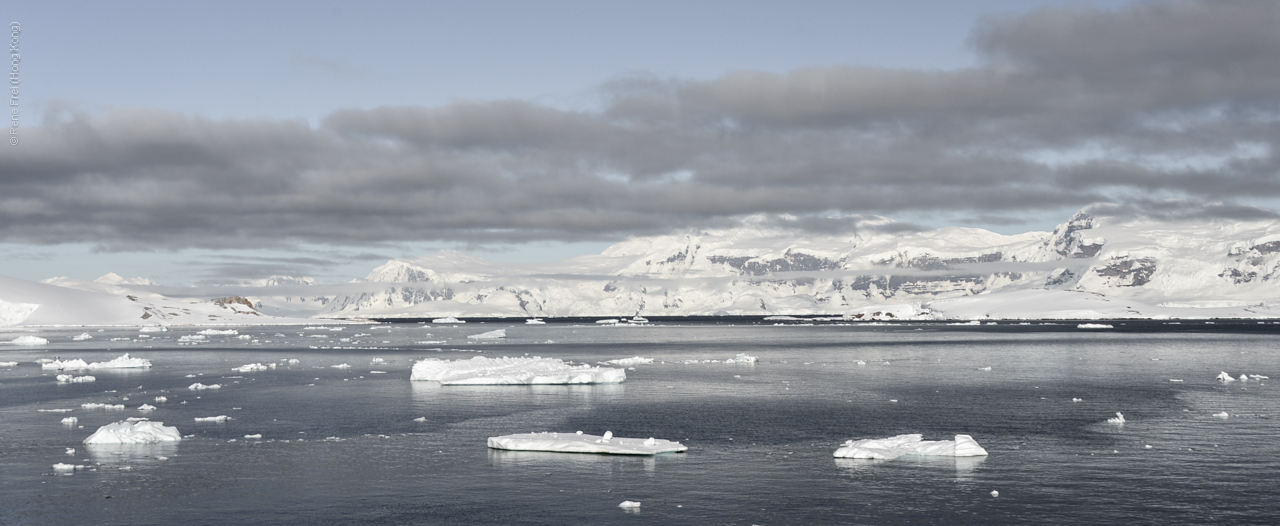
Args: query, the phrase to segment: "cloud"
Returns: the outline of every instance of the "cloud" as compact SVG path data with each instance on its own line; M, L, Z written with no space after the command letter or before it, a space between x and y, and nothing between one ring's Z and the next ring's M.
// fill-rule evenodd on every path
M148 248L276 248L297 243L379 246L390 242L453 241L476 243L601 240L718 224L751 214L789 214L805 219L801 226L818 232L848 227L823 218L926 211L1003 218L1102 201L1139 202L1158 196L1211 202L1280 196L1280 3L1251 1L1195 2L1138 3L1115 11L1086 7L1048 8L985 20L970 41L983 60L975 68L935 71L840 66L809 68L782 74L742 71L711 79L630 78L602 84L600 109L575 112L521 100L463 101L437 107L391 107L337 110L314 127L301 120L219 120L145 109L118 109L98 114L70 113L23 131L23 145L0 152L0 241L43 244L93 241L109 251ZM1205 214L1239 215L1241 208L1205 207ZM259 262L261 273L279 263Z

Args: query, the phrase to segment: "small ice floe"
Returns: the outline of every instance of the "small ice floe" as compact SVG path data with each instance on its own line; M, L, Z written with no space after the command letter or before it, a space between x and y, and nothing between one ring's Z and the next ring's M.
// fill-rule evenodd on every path
M169 328L162 326L144 326L139 328L139 332L143 333L162 332L167 332Z
M73 448L66 448L65 450L65 454L69 456L74 456L77 449Z
M231 418L223 414L218 416L206 417L195 417L194 420L195 422L216 423L226 423Z
M990 493L990 495L994 498L999 497L999 492L996 490L992 490Z
M472 339L500 339L506 337L505 329L498 329L491 331L467 336L467 338Z
M445 317L443 318L437 318L432 320L432 323L441 324L462 324L467 322L458 319L454 317Z
M246 439L261 439L263 435L259 434L256 434L244 435L245 440Z
M955 440L924 441L921 434L906 434L880 439L848 440L832 454L837 458L878 459L890 460L906 455L960 457L988 456L988 453L969 435L955 435Z
M62 424L70 426L78 423L78 417L66 417L61 420Z
M136 358L130 357L127 352L121 356L106 362L95 362L88 365L88 369L112 369L135 368L150 368L152 365L148 359Z
M1115 327L1113 325L1107 324L1087 323L1077 324L1077 329L1112 329Z
M84 444L144 444L166 442L176 442L181 440L181 435L175 426L164 426L162 422L143 421L133 422L122 421L100 427L94 434L84 440Z
M1182 379L1169 379L1170 382L1179 383L1181 383L1185 381Z
M744 353L740 353L736 355L732 359L726 360L726 363L741 364L753 364L757 362L757 358L753 356L750 356Z
M30 346L48 345L48 340L41 337L27 335L18 337L11 341L10 343L14 345Z
M222 386L219 384L206 385L198 382L190 385L187 389L195 391L214 389L220 389Z
M992 370L992 368L991 366L988 366L984 367L978 368L978 370L988 372Z
M198 332L197 334L208 336L223 335L238 335L238 330L233 329L223 330L211 329L207 329Z
M68 374L60 374L55 377L59 383L82 383L95 382L97 377L91 376L76 376Z
M1072 400L1071 401L1075 403L1081 402L1084 401L1080 398L1072 398Z
M526 319L525 325L546 325L546 321L536 318Z
M1123 424L1126 422L1125 418L1121 412L1116 412L1116 417L1113 417L1106 420L1106 423L1111 424Z
M70 360L54 360L42 363L42 370L82 370L88 368L88 363L81 359L72 359Z
M428 418L424 417L418 417L413 419L414 422L426 422Z
M37 409L37 412L46 412L61 413L74 411L74 408L68 408L66 409L60 408L56 409Z
M0 367L13 367L18 365L18 361L8 361L4 362L0 362Z
M157 407L152 405L147 404L143 404L136 409L141 412L149 412L157 410Z
M81 333L81 334L73 337L72 340L75 341L82 341L89 340L93 338L89 333Z
M864 366L868 363L862 360L858 360L857 362L856 360L856 365L860 366Z
M119 404L113 405L114 404L96 403L85 403L81 405L82 408L87 410L100 409L109 410L107 411L116 410L124 410L125 406L123 404Z
M205 341L206 337L202 335L185 335L181 336L178 340L180 342L200 342Z
M370 374L387 374L387 372L385 371L372 370L371 369Z
M290 365L296 365L300 363L300 360L296 359L290 359L286 362Z
M253 364L248 364L238 367L232 369L233 372L245 373L265 371L269 369L274 369L277 365L274 363L267 364L257 363L251 363Z
M378 365L385 364L386 360L382 358L376 357L371 359L371 361L370 365Z
M83 470L88 467L84 465L75 465L62 463L58 463L51 466L57 472L73 472L77 470Z
M339 364L330 366L331 368L342 369L348 369L352 366L346 363L341 363L343 364Z
M621 502L618 506L619 508L628 509L637 509L641 507L641 502L629 501L630 500Z
M1228 419L1230 415L1226 412L1220 412L1212 415L1212 416L1223 419Z
M584 365L575 366L564 363L561 359L535 357L506 357L498 358L476 357L469 360L451 360L425 359L414 364L410 380L419 381L436 381L446 385L521 385L544 384L599 384L620 383L626 379L625 369L595 367Z
M549 432L508 435L488 438L488 447L495 449L521 451L539 451L573 453L628 455L649 455L684 452L688 448L678 442L651 438L647 439L614 437L610 431L601 436L578 433L555 433Z
M154 401L158 403L163 403L167 402L167 397L163 396L159 396L155 397Z
M648 364L652 364L654 360L653 358L646 358L635 356L635 357L610 360L598 363L604 365L629 366Z
M1229 374L1223 371L1215 378L1221 382L1228 383L1236 380Z
M594 323L601 325L616 325L620 323L620 319L602 319L597 321Z

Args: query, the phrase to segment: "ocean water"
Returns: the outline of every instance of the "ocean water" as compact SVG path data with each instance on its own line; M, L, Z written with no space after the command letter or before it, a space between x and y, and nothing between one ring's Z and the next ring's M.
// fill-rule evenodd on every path
M1280 399L1271 380L1219 383L1219 371L1280 376L1280 338L1268 327L1227 330L1155 324L1087 332L1068 325L1013 327L660 324L643 328L490 323L453 326L402 324L343 328L241 327L237 336L212 336L198 345L178 345L187 328L143 337L135 330L108 329L83 342L70 341L82 329L0 333L0 342L28 333L50 339L45 347L0 346L0 361L19 361L18 367L0 367L0 524L1022 524L1274 524L1280 491ZM445 386L408 380L415 359L529 354L588 363L634 356L654 358L655 364L635 366L624 384L596 386ZM578 432L680 440L688 453L640 457L489 451L485 438L522 431ZM991 454L984 458L901 458L890 461L835 459L831 454L843 441L919 432L932 441L969 433ZM91 448L80 443L98 427L131 416L146 416L191 435L176 445ZM44 357L106 361L125 352L153 360L150 370L93 370L94 383L60 384L33 362ZM505 340L477 342L465 336L506 327ZM281 364L265 372L235 373L231 368L257 362ZM754 366L722 363L740 352L759 357ZM87 402L125 404L125 411L84 410ZM56 462L86 465L72 475L53 472ZM231 416L227 423L195 423L194 417ZM624 499L643 503L634 513L616 507ZM194 382L223 385L219 390L190 391ZM1123 426L1104 423L1119 410L1128 420ZM145 402L160 408L146 415L135 409ZM59 423L67 415L80 419L75 427Z

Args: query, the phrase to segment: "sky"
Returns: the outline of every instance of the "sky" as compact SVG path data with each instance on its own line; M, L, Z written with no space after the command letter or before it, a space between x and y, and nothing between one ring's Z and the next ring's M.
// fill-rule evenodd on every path
M89 279L111 272L176 285L208 285L278 275L309 276L334 284L363 276L387 259L452 248L502 262L551 261L598 251L628 237L728 225L754 213L811 217L882 214L913 228L972 226L1008 233L1051 229L1088 203L1222 202L1213 210L1250 215L1280 207L1280 3L1267 1L1061 2L1048 1L630 2L213 2L207 3L18 1L0 7L10 29L10 81L17 74L18 143L0 148L0 274L34 280L60 275Z

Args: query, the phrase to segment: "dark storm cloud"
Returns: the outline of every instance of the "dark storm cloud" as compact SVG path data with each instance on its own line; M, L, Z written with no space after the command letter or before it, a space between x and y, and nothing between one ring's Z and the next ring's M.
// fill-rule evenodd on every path
M105 251L146 247L280 248L295 243L369 244L399 241L450 240L474 243L600 239L718 223L750 213L792 214L807 219L796 226L820 232L847 227L822 216L937 211L998 218L1101 201L1142 201L1151 196L1220 201L1280 197L1280 3L1243 1L1141 3L1114 12L1085 7L1043 9L984 21L971 37L982 65L947 72L837 66L803 69L784 74L742 71L705 81L635 77L604 84L599 110L569 111L520 100L459 102L439 107L391 107L334 111L317 128L300 121L216 120L148 110L117 110L98 115L68 114L22 132L23 144L0 152L0 240L32 243L97 242ZM1233 217L1245 209L1226 205L1200 207L1209 216ZM256 262L260 273L282 266L284 262Z

